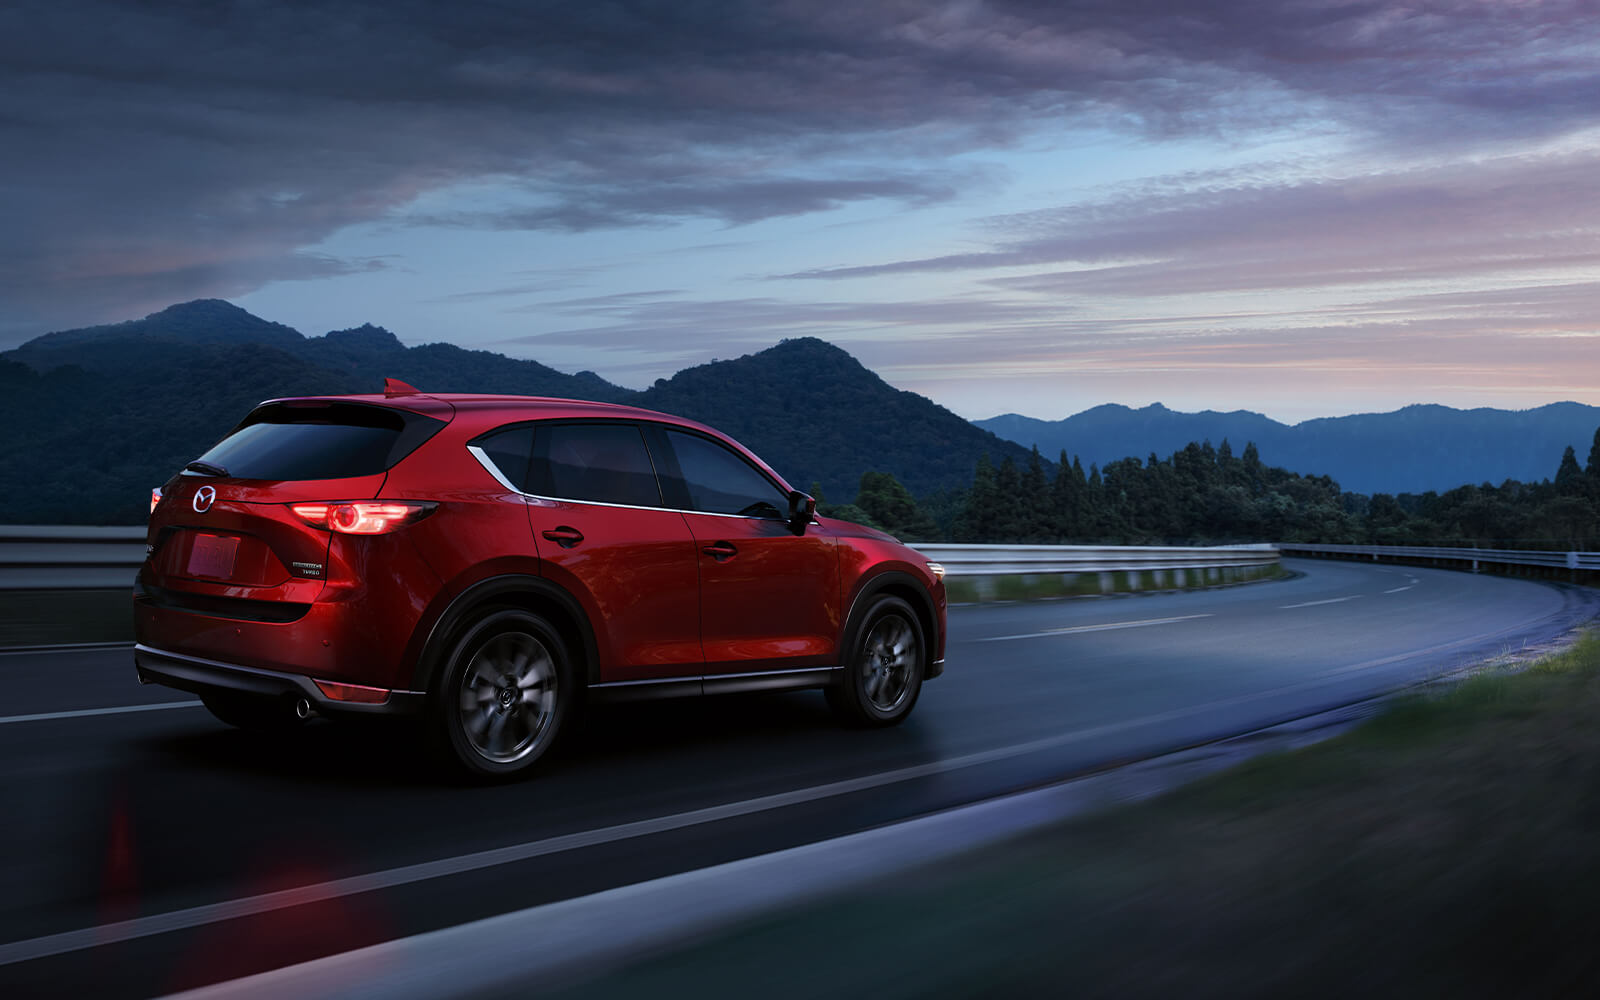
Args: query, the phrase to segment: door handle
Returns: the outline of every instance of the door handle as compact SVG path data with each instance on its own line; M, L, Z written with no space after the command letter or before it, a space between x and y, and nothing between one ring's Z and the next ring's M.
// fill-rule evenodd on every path
M737 554L737 547L726 541L719 541L704 547L702 551L719 562L723 562Z
M545 539L556 542L561 548L571 548L583 540L584 536L580 531L568 526L558 526L557 528L546 530L542 533Z

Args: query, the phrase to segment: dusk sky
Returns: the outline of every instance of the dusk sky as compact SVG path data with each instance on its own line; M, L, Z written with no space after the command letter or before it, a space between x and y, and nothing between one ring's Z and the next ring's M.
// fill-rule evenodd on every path
M1564 399L1600 404L1600 0L928 2L425 3L412 0L148 3L14 0L0 8L0 349L53 330L134 318L186 299L216 296L311 335L372 321L413 345L442 340L598 374L636 389L691 364L754 352L787 337L818 336L848 350L884 377L975 419L1009 411L1055 419L1103 402L1260 411L1286 421L1426 403L1521 408Z

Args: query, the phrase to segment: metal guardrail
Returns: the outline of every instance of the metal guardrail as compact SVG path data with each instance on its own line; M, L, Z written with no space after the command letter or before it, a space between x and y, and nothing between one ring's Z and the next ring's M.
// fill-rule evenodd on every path
M146 530L143 526L66 526L0 525L0 590L39 589L92 589L131 588L138 568L144 557Z
M1089 573L1093 572L1203 570L1270 565L1278 561L1278 550L1269 545L1206 548L945 544L917 545L928 558L943 564L952 577ZM145 528L137 526L111 527L0 525L0 590L129 588L144 556Z
M1365 559L1376 561L1420 562L1435 565L1452 565L1469 566L1475 572L1485 568L1519 568L1581 572L1600 572L1600 552L1519 550L1507 550L1453 547L1319 545L1284 543L1278 547L1286 554Z
M950 576L996 576L1157 570L1218 569L1272 565L1279 561L1279 551L1268 544L1218 547L1086 546L941 544L917 544L914 548L943 565Z

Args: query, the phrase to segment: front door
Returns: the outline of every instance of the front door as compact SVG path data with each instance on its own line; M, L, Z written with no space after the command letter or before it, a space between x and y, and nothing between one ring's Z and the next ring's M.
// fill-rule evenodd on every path
M694 537L700 582L700 630L707 676L834 665L840 624L839 576L836 540L815 523L797 535L787 522L788 492L742 456L715 439L684 431L663 431L688 494L684 518Z

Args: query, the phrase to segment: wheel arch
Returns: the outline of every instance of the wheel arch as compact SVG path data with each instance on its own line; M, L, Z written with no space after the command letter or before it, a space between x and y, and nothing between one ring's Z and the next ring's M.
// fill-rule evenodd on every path
M866 613L874 599L880 596L893 596L904 600L912 609L923 632L923 667L925 679L933 676L935 648L937 644L938 626L937 612L931 595L916 577L904 571L890 570L878 574L864 581L851 599L842 638L839 658L842 666L859 639Z
M599 665L598 649L592 625L578 600L568 592L545 578L523 574L504 574L477 582L455 597L434 622L413 670L414 691L431 691L458 636L473 622L490 610L501 608L518 608L546 617L573 653L581 656L584 687L597 681Z

